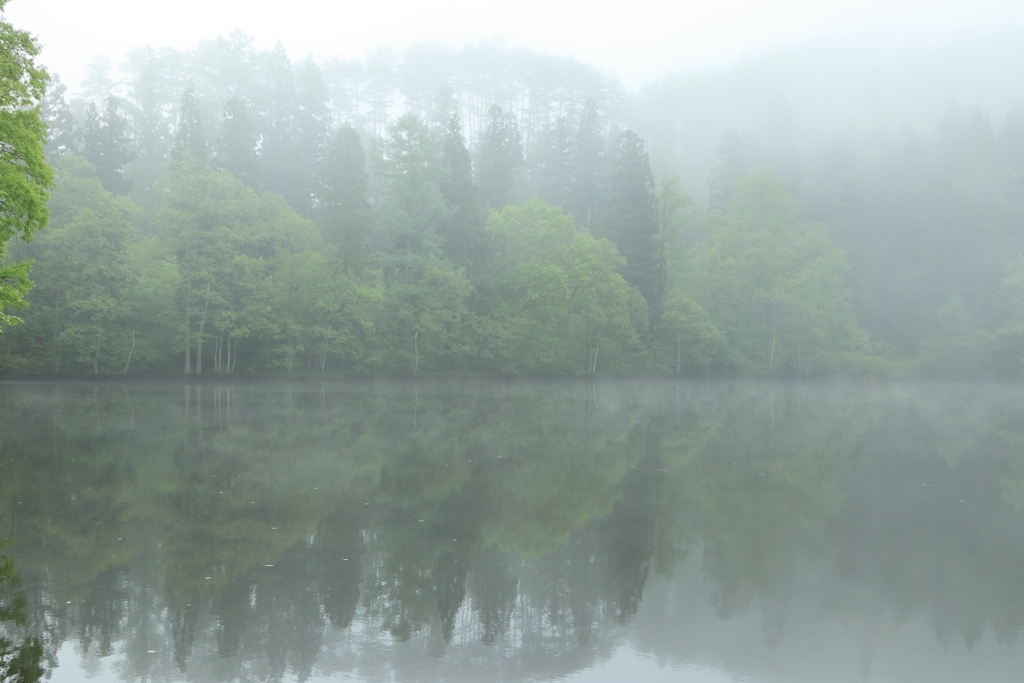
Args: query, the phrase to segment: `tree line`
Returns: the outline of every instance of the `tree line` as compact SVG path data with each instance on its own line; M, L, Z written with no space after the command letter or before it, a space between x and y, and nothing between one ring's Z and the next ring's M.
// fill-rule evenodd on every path
M630 129L617 129L592 99L549 126L529 154L515 113L492 104L475 144L468 142L457 104L449 97L430 120L412 111L389 122L379 138L348 125L333 128L317 65L306 62L296 71L279 50L263 56L276 76L277 100L259 110L253 97L225 93L220 125L207 122L197 88L190 84L179 95L170 145L160 151L161 173L150 182L138 163L147 152L144 118L111 95L76 116L59 85L52 89L43 114L50 127L48 154L57 171L49 229L17 255L35 260L35 286L24 324L5 333L1 362L9 372L111 374L182 369L186 374L275 371L420 373L424 371L591 375L601 372L746 373L764 374L818 372L861 362L867 354L866 338L852 316L842 280L845 260L821 226L803 222L784 184L768 171L738 179L727 210L716 215L715 235L694 251L682 239L690 199L672 177L656 184L642 137Z
M650 128L649 117L631 115L627 97L614 81L578 63L488 45L456 52L439 48L348 63L291 62L281 47L257 53L244 35L234 34L185 53L144 49L128 55L125 83L115 85L102 61L92 64L82 98L71 98L57 78L37 105L48 130L46 156L57 170L50 225L32 244L15 246L7 264L35 262L30 306L0 339L0 370L24 374L64 373L439 372L582 375L604 373L775 376L840 373L1018 374L1020 235L1024 118L1013 111L999 130L980 112L966 117L953 107L935 135L894 134L883 125L855 130L806 159L783 102L774 108L767 137L729 130L723 137L707 181L707 209L700 209L675 175L654 176L644 132L628 126L631 118ZM636 105L652 102L652 85Z

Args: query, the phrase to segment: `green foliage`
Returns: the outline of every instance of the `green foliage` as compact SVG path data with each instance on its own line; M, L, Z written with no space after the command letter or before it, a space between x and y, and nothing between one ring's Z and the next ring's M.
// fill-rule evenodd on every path
M385 190L381 208L378 213L378 223L391 251L397 254L426 254L437 249L437 231L452 212L445 205L439 186L443 171L439 152L440 144L433 132L416 116L410 113L402 117L387 128L387 135L378 146L378 171Z
M43 647L37 638L22 638L19 643L9 637L10 631L26 626L27 617L26 613L27 601L24 593L20 589L20 581L13 558L0 553L0 680L4 683L34 683L44 676L45 670L42 666ZM11 543L7 542L0 542L0 550Z
M625 264L611 243L574 228L572 218L536 199L520 207L509 207L491 216L487 227L498 243L497 267L500 274L496 280L499 296L496 318L500 326L494 342L503 372L522 373L540 373L570 370L578 374L594 374L602 347L605 353L602 362L619 371L628 367L630 351L634 350L646 328L646 306L636 290L625 281L620 273Z
M206 160L206 142L204 136L200 108L194 87L190 82L182 94L178 112L177 127L173 152L176 157L188 151L198 159Z
M2 203L0 210L0 330L21 320L7 311L26 307L25 297L31 286L29 278L31 262L3 263L8 243L15 237L28 241L48 223L47 199L54 175L44 156L46 126L41 117L41 105L49 78L46 70L34 64L40 47L28 32L19 30L0 17L0 138L3 142L4 152L0 168L0 196ZM1 12L7 0L0 2Z
M733 348L737 350L753 372L770 375L777 373L801 374L812 372L812 362L819 372L847 366L867 350L867 335L860 329L853 314L844 280L847 267L844 253L833 243L824 224L800 224L797 208L781 181L766 170L739 179L726 214L712 214L706 226L709 238L698 246L693 266L694 299L707 311Z
M352 127L340 127L335 133L327 157L327 164L324 173L324 195L318 218L325 241L338 247L346 269L358 270L366 263L370 233L370 209L367 199L368 181L365 156L359 135Z
M216 161L219 167L241 180L251 187L256 188L260 185L261 175L256 148L257 144L256 136L249 119L248 108L244 100L235 95L225 103L223 113L223 132L216 155Z
M660 229L659 203L655 191L655 183L642 139L633 131L628 130L619 135L618 152L612 163L612 170L608 180L608 191L603 219L600 223L601 233L617 244L627 262L623 274L626 280L636 287L646 300L652 319L656 323L660 315L667 277L664 247L665 238Z
M121 112L121 103L117 98L110 96L105 99L103 114L100 114L93 102L88 106L81 132L82 142L81 153L96 169L98 177L106 189L116 195L126 195L132 188L132 181L125 177L126 166L138 156L132 148L132 139L128 120Z
M479 160L477 179L482 200L488 206L495 209L500 209L511 202L517 173L523 162L523 150L518 126L514 117L495 104L488 111L487 126L483 133L480 141Z
M33 300L37 307L20 342L31 340L46 350L43 362L50 372L91 370L93 374L118 372L127 367L133 292L138 279L137 238L133 222L137 212L128 198L112 196L96 177L96 169L82 157L66 154L57 161L57 187L50 202L51 225L32 246L31 253L36 256L36 289ZM31 349L25 348L26 356L31 357Z

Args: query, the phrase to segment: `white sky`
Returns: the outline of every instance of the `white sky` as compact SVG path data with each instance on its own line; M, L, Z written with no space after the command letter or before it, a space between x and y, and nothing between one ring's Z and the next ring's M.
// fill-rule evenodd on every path
M74 88L93 55L104 54L116 65L127 50L140 44L190 49L200 41L239 28L253 36L257 47L270 47L280 39L294 59L312 53L316 58L361 56L378 45L399 48L421 41L457 45L498 37L510 45L572 56L618 74L631 87L675 67L699 67L731 61L744 53L782 43L862 32L881 33L931 41L962 33L977 33L1024 25L1024 0L648 0L472 0L287 0L175 0L162 3L145 0L10 0L5 15L16 27L30 31L45 45L41 61Z

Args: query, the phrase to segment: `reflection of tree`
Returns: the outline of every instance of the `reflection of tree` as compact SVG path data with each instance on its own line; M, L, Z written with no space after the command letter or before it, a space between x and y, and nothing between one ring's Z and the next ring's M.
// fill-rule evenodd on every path
M803 396L803 389L781 390L756 386L736 392L714 410L706 411L696 429L689 419L678 430L666 425L664 466L667 471L663 505L675 505L706 545L707 570L720 580L720 608L724 617L741 606L744 587L768 587L787 564L799 539L819 533L843 502L842 479L855 444L867 425L856 405L835 396Z
M14 559L0 554L0 681L10 681L18 683L33 683L41 678L45 672L42 665L43 655L43 644L37 639L24 634L27 618L26 612L27 602L25 595L20 589L20 579L16 571Z
M810 386L722 385L449 385L428 382L413 390L405 385L172 387L157 385L0 387L0 524L20 538L15 550L26 582L26 635L35 635L48 662L63 642L76 638L87 658L118 656L126 680L181 675L202 681L316 675L318 667L402 678L387 653L402 639L450 661L500 661L523 672L579 666L606 655L636 617L653 574L669 574L690 551L714 586L711 597L720 618L738 617L756 603L765 617L765 643L779 643L802 566L827 567L828 598L841 613L857 615L866 595L879 596L895 615L927 613L941 633L973 640L990 624L1008 638L1021 628L1024 548L1006 510L1023 427L1018 403L972 396L900 403L884 391L857 392ZM969 501L952 509L933 492Z
M482 643L493 645L498 637L505 635L509 630L517 596L518 580L511 566L510 558L505 554L492 547L485 547L476 555L471 584L472 604L480 623Z

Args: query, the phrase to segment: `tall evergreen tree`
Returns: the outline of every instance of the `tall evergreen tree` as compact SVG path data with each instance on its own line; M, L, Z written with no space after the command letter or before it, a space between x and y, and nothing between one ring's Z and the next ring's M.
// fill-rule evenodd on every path
M660 224L655 184L648 157L642 140L634 131L628 130L619 135L617 155L613 161L608 184L608 198L601 232L617 244L626 261L623 277L635 286L646 299L651 317L657 319L665 287L666 277L664 246L660 231Z
M605 138L599 113L596 104L592 99L588 99L582 114L572 145L572 183L570 193L570 209L579 221L589 223L595 220L594 213L601 201L606 171Z
M331 142L331 115L326 92L320 69L310 57L301 66L296 84L295 129L294 133L297 161L296 195L294 208L302 215L311 216L316 205L322 200L324 164Z
M268 85L265 126L260 151L260 160L265 189L283 195L291 206L304 205L301 184L297 182L299 178L298 157L296 149L296 105L294 72L292 64L282 46L278 44L268 56L266 66Z
M426 254L436 249L436 236L441 223L450 212L445 205L438 183L441 174L439 149L440 143L432 129L428 127L414 114L408 112L387 127L387 136L380 143L377 177L383 181L385 192L377 213L378 219L395 255Z
M729 130L723 137L718 149L719 162L711 169L708 181L709 195L709 207L725 212L732 196L737 179L747 174L747 163L743 140L734 130Z
M113 79L110 74L111 67L110 60L104 56L97 53L90 61L87 66L86 74L82 81L82 93L85 99L92 102L102 101L113 94L115 86Z
M319 222L326 242L339 246L343 265L346 270L362 262L369 236L369 205L366 197L368 184L365 156L359 134L348 125L336 130L327 154L323 177L323 200L320 207Z
M48 128L48 138L46 146L46 155L48 160L52 162L58 157L68 153L75 153L77 149L77 143L78 133L74 114L66 100L66 93L67 89L58 76L53 76L42 102L41 115Z
M493 105L488 112L488 122L481 141L479 156L478 183L482 200L490 207L499 209L512 202L512 192L517 172L523 162L523 152L521 139L517 123L511 113L505 113L498 105Z
M216 158L218 166L251 187L259 187L261 178L260 168L256 148L256 135L248 116L248 109L244 100L236 96L228 100L224 107L223 116L223 133L217 151Z
M477 202L477 189L473 181L471 160L462 131L461 121L457 111L452 111L449 116L442 155L444 165L440 188L446 206L453 211L443 222L439 232L445 237L444 251L453 262L474 270L485 261L486 237L483 230L483 214Z
M536 155L535 178L536 193L548 203L569 210L571 204L573 147L573 133L566 118L562 117L542 136Z
M120 112L120 103L117 98L111 96L106 99L102 116L93 103L88 106L82 132L82 155L96 167L97 176L107 190L116 195L125 195L131 190L132 182L124 177L125 168L136 156L132 148L132 140L127 119Z
M182 94L178 113L177 126L173 151L176 156L180 156L187 151L191 152L196 158L206 160L206 143L203 134L200 107L194 88L191 81Z
M132 123L133 146L138 156L132 163L131 174L134 186L133 194L150 193L166 170L166 160L173 146L176 123L174 113L180 80L175 72L179 67L174 54L159 52L148 46L130 51L123 68L128 73L126 107Z

